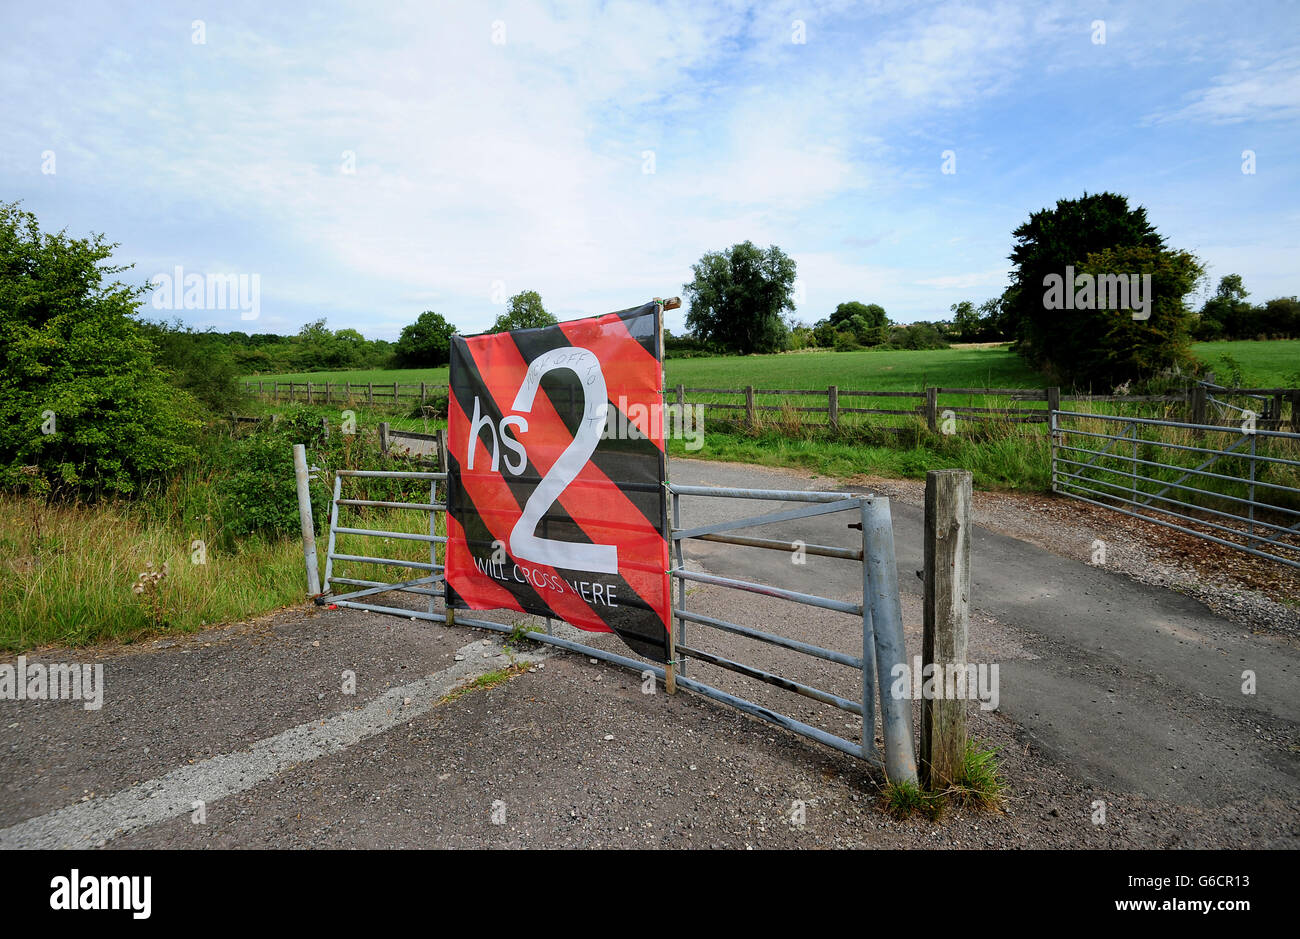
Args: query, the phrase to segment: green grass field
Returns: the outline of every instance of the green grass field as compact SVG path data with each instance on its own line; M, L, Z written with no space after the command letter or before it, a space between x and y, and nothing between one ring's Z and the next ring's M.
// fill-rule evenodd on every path
M1049 451L1045 424L1009 424L965 415L958 434L948 438L922 433L925 422L916 416L843 415L840 424L850 432L836 436L817 426L800 426L814 416L767 411L754 428L729 422L736 411L710 411L702 450L687 453L680 440L669 441L672 455L795 467L831 476L863 474L922 479L928 469L959 467L972 470L976 487L1045 490L1050 486ZM666 364L667 384L698 388L823 389L829 385L878 391L919 391L927 386L1043 389L1045 382L1005 346L989 348L969 347L927 351L810 352L760 356L671 359ZM1246 387L1300 387L1300 340L1263 342L1220 342L1195 344L1192 351L1224 381L1236 364ZM262 376L262 380L391 384L424 382L445 386L448 370L442 369L383 370ZM382 407L353 402L360 427L387 420L393 428L429 431L443 423ZM940 395L939 406L1016 407L1008 396ZM919 398L860 398L841 398L841 406L911 409L921 406ZM1147 408L1142 415L1183 418L1185 405L1090 405L1108 410ZM767 396L759 405L788 406L825 405L825 398ZM687 400L735 404L743 399L736 395L692 394ZM338 403L312 406L311 412L336 421ZM910 428L914 433L893 439L873 429ZM248 405L259 412L285 407L264 402ZM1044 406L1033 402L1019 405L1033 412Z
M1042 388L1045 381L1005 346L990 348L954 348L943 350L907 351L812 352L749 356L669 359L665 368L668 386L709 387L816 388L835 384L845 388L892 390L919 390L929 385L949 387ZM1300 340L1279 340L1267 342L1244 341L1195 343L1193 353L1224 378L1226 371L1220 358L1226 354L1240 365L1244 382L1253 387L1300 386ZM369 382L380 384L425 382L445 386L449 376L445 368L341 371L252 376L247 380Z

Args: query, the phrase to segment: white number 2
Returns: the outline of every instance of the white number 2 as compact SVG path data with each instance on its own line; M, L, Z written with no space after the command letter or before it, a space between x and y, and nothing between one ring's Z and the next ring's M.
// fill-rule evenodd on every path
M561 568L611 574L618 573L617 545L583 544L536 537L535 531L544 514L585 466L601 438L607 415L607 389L599 361L590 350L574 347L563 347L546 352L532 362L512 406L513 412L530 413L542 377L554 369L567 368L576 373L583 392L583 418L573 440L542 479L528 500L510 535L510 551L515 558Z

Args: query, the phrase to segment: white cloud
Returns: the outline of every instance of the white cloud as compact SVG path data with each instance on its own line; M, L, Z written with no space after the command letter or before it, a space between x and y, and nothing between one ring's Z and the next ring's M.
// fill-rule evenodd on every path
M1300 48L1294 48L1276 60L1265 64L1247 61L1235 63L1231 70L1215 77L1210 86L1193 93L1191 103L1172 111L1153 114L1148 120L1155 123L1189 121L1222 124L1238 123L1249 120L1257 121L1295 120L1300 114Z

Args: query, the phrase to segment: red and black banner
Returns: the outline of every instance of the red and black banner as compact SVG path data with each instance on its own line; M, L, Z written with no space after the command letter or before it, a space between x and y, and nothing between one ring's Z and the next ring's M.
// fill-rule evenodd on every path
M666 662L669 607L668 546L664 536L667 510L659 307L651 303L631 310L556 325L452 340L450 367L447 581L449 605L464 609L507 609L559 618L585 630L617 633L636 653L659 662Z

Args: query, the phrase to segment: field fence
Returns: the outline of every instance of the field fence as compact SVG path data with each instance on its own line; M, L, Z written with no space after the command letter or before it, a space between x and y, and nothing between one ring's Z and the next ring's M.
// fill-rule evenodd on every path
M1044 433L1052 410L1087 410L1102 414L1184 420L1191 423L1232 426L1251 415L1260 429L1300 432L1300 388L1229 388L1208 382L1195 382L1181 392L1161 395L1102 395L1062 393L1061 388L991 388L928 386L917 390L850 388L833 385L816 388L771 389L748 386L742 388L671 386L665 391L665 404L698 407L730 423L758 426L816 428L834 431L856 428L901 432L918 430L921 425L936 433L952 433L972 424L1029 425L1028 432ZM428 416L445 417L446 387L432 382L385 383L340 381L290 382L246 380L242 386L249 395L268 403L347 404L394 408L422 406Z

